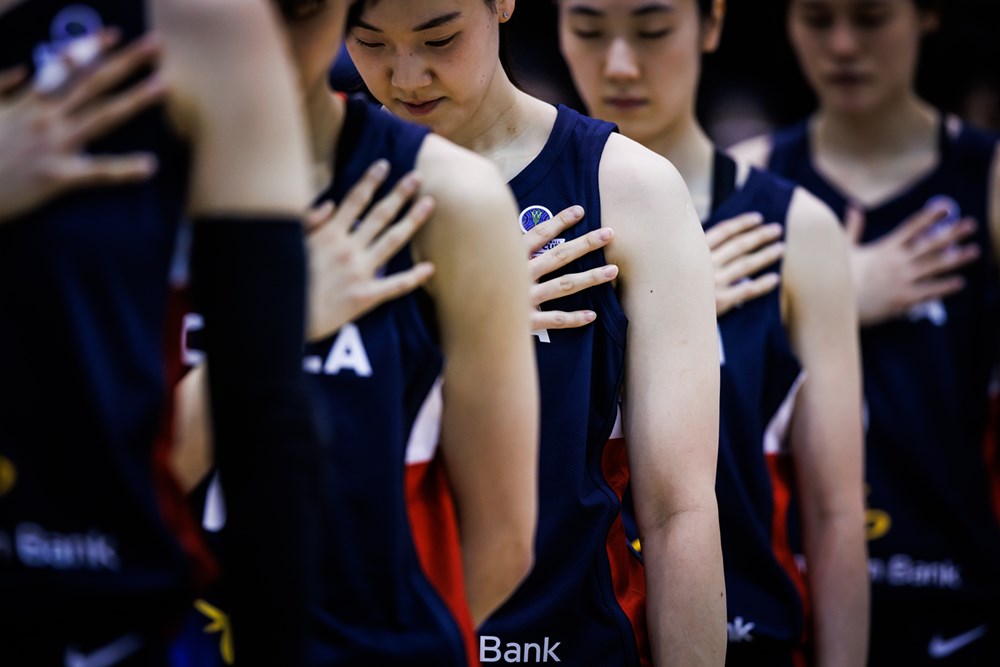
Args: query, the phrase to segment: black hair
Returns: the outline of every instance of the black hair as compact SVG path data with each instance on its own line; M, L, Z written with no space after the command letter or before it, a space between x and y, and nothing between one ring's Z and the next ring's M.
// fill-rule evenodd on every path
M326 0L276 0L278 6L282 14L286 20L294 20L307 18L313 15L322 9L326 5Z
M708 17L711 13L714 2L714 0L698 0L699 9L703 17Z
M503 23L500 27L499 44L499 58L502 66L509 79L516 85L518 84L509 54L508 37ZM348 29L356 25L363 10L369 5L373 4L379 0L355 0L349 11L347 25ZM497 0L483 0L491 11L496 11ZM291 4L305 4L308 0L281 0L283 4L287 2ZM313 2L322 2L325 0L311 0Z

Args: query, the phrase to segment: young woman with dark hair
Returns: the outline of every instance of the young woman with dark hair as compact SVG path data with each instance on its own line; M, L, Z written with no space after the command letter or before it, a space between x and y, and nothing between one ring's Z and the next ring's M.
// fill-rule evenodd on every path
M996 499L1000 483L995 442L987 437L988 389L998 341L996 260L1000 242L1000 172L996 139L942 113L917 96L915 77L922 38L939 26L938 3L915 0L791 0L786 21L793 49L820 104L815 114L795 127L743 144L739 153L801 184L826 202L840 216L854 242L850 254L860 321L867 416L868 533L873 600L871 664L984 665L1000 661L1000 514Z
M719 468L716 482L728 598L728 665L804 665L811 640L814 644L816 665L860 666L864 661L867 631L867 587L863 529L860 377L856 328L845 241L832 213L810 194L775 176L739 165L712 145L694 115L702 55L718 48L726 6L720 1L673 0L652 4L639 0L560 0L560 43L575 83L591 114L617 123L622 132L673 161L686 181L713 248L718 285L726 285L727 266L755 265L747 278L780 277L780 288L719 314L722 383ZM754 260L752 231L721 245L714 240L746 225L749 217L768 222L784 241L784 260L769 268ZM808 569L805 576L798 570L788 532L792 506L800 506Z
M536 351L540 368L542 421L539 526L534 571L516 593L480 630L480 657L484 662L559 661L569 664L607 666L649 664L650 653L663 664L722 664L724 649L724 595L714 483L717 439L718 366L710 263L702 234L683 183L668 162L619 135L607 124L549 105L518 90L505 73L499 58L500 34L516 8L513 0L374 0L360 3L348 40L349 51L369 89L392 113L419 123L489 159L498 167L518 198L521 214L501 223L527 233L558 210L578 203L587 213L581 225L561 235L565 241L606 225L616 231L613 244L570 265L573 271L601 267L604 255L621 270L615 286L603 285L555 302L555 307L596 312L596 321L580 329L536 331ZM630 552L623 533L620 508L629 481L646 541L646 571Z

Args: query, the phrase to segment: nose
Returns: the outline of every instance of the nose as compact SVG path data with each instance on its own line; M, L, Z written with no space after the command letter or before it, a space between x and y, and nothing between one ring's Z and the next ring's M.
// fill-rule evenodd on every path
M856 31L848 20L839 20L833 25L829 38L829 42L830 48L834 56L843 58L854 56L858 48L858 36Z
M415 91L430 84L431 80L430 72L425 65L423 59L412 53L400 53L396 56L391 73L391 83L394 87L407 92Z
M626 40L621 38L616 38L610 43L605 65L605 77L612 80L633 80L639 77L640 71L638 61L633 50Z

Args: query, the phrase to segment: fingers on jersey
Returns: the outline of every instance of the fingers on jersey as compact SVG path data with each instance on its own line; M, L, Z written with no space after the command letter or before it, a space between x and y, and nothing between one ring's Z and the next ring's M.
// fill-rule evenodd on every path
M313 210L308 216L310 255L310 313L309 338L315 340L329 335L341 326L386 301L399 297L426 282L435 271L429 262L418 263L408 269L389 276L381 276L378 271L411 240L413 236L434 212L436 202L429 196L420 197L400 216L405 206L412 201L421 184L415 174L407 175L359 221L359 216L366 210L389 171L388 163L380 160L373 165L359 183L352 188L338 210L330 201Z
M592 252L608 245L613 239L613 231L609 228L600 228L574 240L560 244L555 247L532 259L529 263L529 269L532 280L536 281L545 276Z
M9 94L26 79L28 72L27 68L23 66L18 66L0 71L0 96L4 96Z
M728 240L763 224L763 217L758 213L751 212L742 214L718 224L706 231L705 236L710 249L714 250Z
M767 273L756 278L744 280L725 288L716 288L716 304L717 316L722 316L733 308L765 295L774 290L781 283L778 273Z
M526 246L527 254L531 254L539 251L548 243L554 239L561 233L583 219L585 212L581 206L574 205L560 212L557 216L535 226L523 236Z
M710 230L706 235L712 255L713 265L718 270L766 245L781 239L782 227L778 224L761 225L757 224L729 236L714 245L709 236L715 229Z
M618 267L614 265L607 265L579 273L569 274L532 286L531 291L532 306L536 306L555 299L577 293L586 289L612 281L619 275ZM596 313L588 310L570 312L562 311L532 311L531 316L532 330L574 328L586 325L596 319Z

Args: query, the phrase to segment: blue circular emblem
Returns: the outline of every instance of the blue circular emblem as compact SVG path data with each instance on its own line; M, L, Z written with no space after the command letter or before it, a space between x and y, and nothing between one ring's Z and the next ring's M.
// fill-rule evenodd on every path
M539 205L532 205L523 210L520 214L519 219L519 223L521 228L524 233L528 232L536 226L554 217L548 209Z

